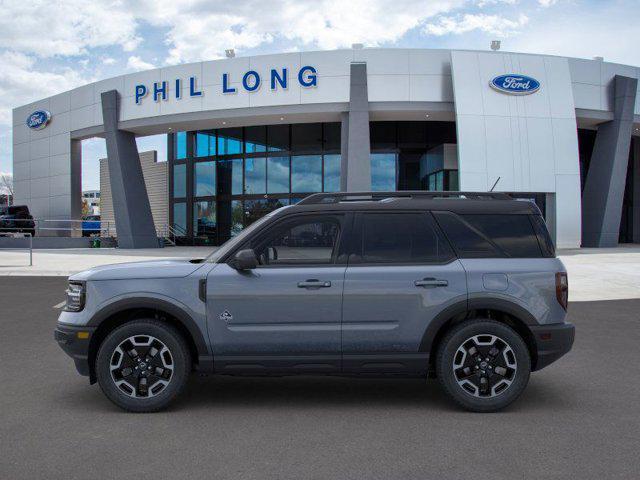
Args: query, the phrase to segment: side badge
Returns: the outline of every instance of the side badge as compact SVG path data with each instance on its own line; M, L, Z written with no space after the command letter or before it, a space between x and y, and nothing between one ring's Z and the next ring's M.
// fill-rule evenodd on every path
M233 316L231 314L228 310L224 310L219 316L219 319L227 323L228 323L233 320Z

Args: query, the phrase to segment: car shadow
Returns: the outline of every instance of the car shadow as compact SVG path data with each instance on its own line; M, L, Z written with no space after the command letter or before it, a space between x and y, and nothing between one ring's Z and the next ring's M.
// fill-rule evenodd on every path
M436 379L416 379L300 376L280 377L257 377L203 376L194 375L189 381L185 390L166 411L186 413L205 410L228 409L253 411L264 408L271 411L325 408L330 409L380 409L417 409L436 412L466 413L444 394ZM577 399L566 389L541 380L531 382L519 399L502 412L534 412L544 410L557 412L575 410ZM102 393L97 384L91 387L83 384L76 388L65 389L58 399L68 408L74 410L110 412L121 412Z

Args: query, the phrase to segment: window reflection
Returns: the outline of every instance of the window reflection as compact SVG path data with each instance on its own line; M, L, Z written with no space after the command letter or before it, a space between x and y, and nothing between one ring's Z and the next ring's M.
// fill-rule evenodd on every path
M216 166L214 161L209 161L205 162L198 162L194 164L194 195L198 197L203 196L212 196L216 195Z
M337 154L335 155L324 155L324 192L336 192L340 190L341 155Z
M196 142L195 149L195 157L202 157L211 156L215 155L216 151L215 152L216 147L215 132L211 131L206 131L202 132L197 132L195 138Z
M291 186L292 192L318 192L322 190L322 157L319 155L305 155L301 156L291 156Z
M290 164L289 157L271 157L267 159L267 193L289 193L289 184Z
M242 153L242 128L229 128L227 129L222 129L218 130L218 155L230 155Z
M186 219L187 215L186 204L185 202L181 202L173 204L173 226L179 236L183 236L187 235L187 226Z
M173 195L177 198L186 197L186 164L181 164L174 165L173 172Z
M194 222L193 228L195 236L215 237L217 233L216 205L215 201L199 201L194 203L193 223Z
M241 195L243 192L243 163L242 159L235 159L231 160L224 160L218 161L218 188L220 194L226 194Z
M266 151L266 139L267 131L266 126L254 126L250 127L245 127L245 153L257 153Z
M261 194L266 193L266 158L245 158L245 194Z
M375 153L371 155L371 177L372 191L396 191L396 153Z
M177 132L175 135L175 159L185 159L187 156L187 132Z

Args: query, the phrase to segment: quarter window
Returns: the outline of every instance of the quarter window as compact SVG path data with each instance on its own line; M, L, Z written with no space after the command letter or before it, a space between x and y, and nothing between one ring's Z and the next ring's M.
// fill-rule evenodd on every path
M354 259L363 263L442 263L453 258L453 253L446 241L437 230L430 216L424 213L373 213L361 215L361 245L359 259Z

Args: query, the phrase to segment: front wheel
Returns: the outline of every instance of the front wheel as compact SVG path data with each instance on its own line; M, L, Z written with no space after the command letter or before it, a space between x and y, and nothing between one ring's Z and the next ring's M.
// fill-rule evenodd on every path
M525 343L518 333L508 326L492 320L477 319L463 322L451 329L445 336L437 351L436 369L439 380L446 393L457 403L467 410L478 412L492 412L504 408L517 399L527 385L531 368L530 354Z
M149 319L132 321L121 326L109 333L100 346L96 360L96 373L98 382L102 390L111 401L125 410L135 412L151 412L165 408L184 389L191 367L191 360L189 350L184 339L176 329L164 323Z

